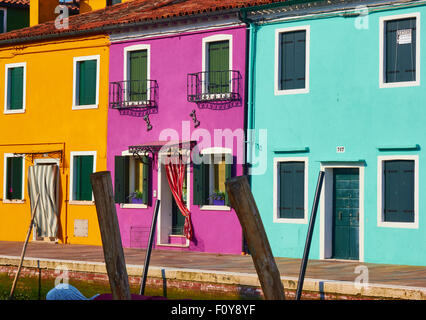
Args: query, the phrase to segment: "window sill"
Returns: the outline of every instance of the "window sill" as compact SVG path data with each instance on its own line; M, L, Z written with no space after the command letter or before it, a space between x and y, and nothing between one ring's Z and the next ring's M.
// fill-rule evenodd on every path
M297 224L306 224L308 223L307 219L303 218L304 219L298 218L274 218L274 223L280 223Z
M4 199L3 202L5 204L24 204L25 202L25 200L24 199L20 200L10 200Z
M381 221L378 223L378 227L400 228L413 229L418 229L418 222L387 222Z
M77 110L94 109L98 109L98 104L94 104L96 105L74 105L72 106L72 110Z
M189 244L158 244L157 242L157 246L172 247L188 248L189 248Z
M404 82L381 82L380 84L380 88L390 88L407 87L413 87L421 85L419 81L406 81Z
M69 201L69 204L72 205L93 205L96 203L93 201L82 201L73 200Z
M275 95L288 95L301 94L305 94L309 93L309 88L302 88L300 89L296 89L280 90L276 89L275 91Z
M4 109L4 114L21 114L25 113L25 109L10 110L6 109L5 111Z
M207 211L231 211L231 207L227 206L219 205L204 205L200 207L200 210Z
M120 204L120 208L125 209L145 209L149 207L145 204Z

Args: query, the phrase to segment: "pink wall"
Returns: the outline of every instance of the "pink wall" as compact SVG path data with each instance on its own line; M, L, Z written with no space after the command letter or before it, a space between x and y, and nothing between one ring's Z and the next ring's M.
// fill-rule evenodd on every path
M110 50L110 82L123 80L123 66L124 58L123 51L125 47L140 44L150 44L150 78L157 81L159 90L157 103L158 107L149 117L153 128L150 132L146 130L146 124L142 117L120 114L119 110L109 109L108 120L108 135L107 166L114 178L114 156L119 155L130 146L159 140L160 132L168 127L181 133L183 120L194 132L194 127L190 113L194 108L201 125L196 129L207 129L213 138L213 130L218 128L234 130L244 128L244 111L245 47L246 31L245 27L235 27L219 30L184 34L117 43L112 43ZM216 110L209 108L198 108L196 104L187 101L187 74L202 71L202 39L216 34L225 34L232 35L232 52L233 70L238 70L241 74L240 89L241 101L223 110ZM192 241L189 248L179 249L206 252L227 253L240 254L242 245L242 231L237 217L234 211L201 211L198 206L192 204L193 195L191 191L191 212L195 241ZM149 227L151 223L153 208L156 198L152 197L152 205L145 209L121 209L117 204L117 210L123 243L125 247L130 247L130 227ZM152 175L153 180L152 189L157 191L158 170L154 168ZM243 175L242 164L237 164L234 169L236 175ZM156 249L176 249L168 247L157 246ZM240 145L240 149L244 151L244 145ZM192 187L192 167L191 169L191 189Z

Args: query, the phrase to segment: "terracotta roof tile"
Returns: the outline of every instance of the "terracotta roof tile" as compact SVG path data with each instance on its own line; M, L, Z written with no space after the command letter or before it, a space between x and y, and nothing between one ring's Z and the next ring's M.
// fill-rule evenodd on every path
M0 35L0 46L3 41L13 39L17 42L29 41L33 37L42 37L46 35L64 36L77 32L89 32L94 29L102 28L119 25L146 21L149 22L170 18L188 16L219 11L279 2L284 2L277 0L133 0L98 10L69 17L69 29L59 29L55 28L54 22L48 22L35 26L6 33Z
M29 4L30 0L0 0L0 7L1 5L18 6L22 6L29 7Z

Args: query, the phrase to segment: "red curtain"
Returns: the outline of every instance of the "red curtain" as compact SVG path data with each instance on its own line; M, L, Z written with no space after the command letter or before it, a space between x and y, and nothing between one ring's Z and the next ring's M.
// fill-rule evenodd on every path
M186 165L179 161L179 163L173 163L165 164L166 172L169 185L174 198L177 205L181 212L185 216L184 230L184 234L187 239L191 240L193 235L191 220L190 216L190 212L186 206L183 199L183 183L186 172Z

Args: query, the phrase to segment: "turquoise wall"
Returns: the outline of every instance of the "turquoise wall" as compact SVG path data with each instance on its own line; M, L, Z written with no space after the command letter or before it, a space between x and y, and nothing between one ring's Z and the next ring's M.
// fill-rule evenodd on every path
M300 258L303 253L308 224L273 223L273 157L309 157L308 177L309 181L308 202L310 215L318 174L322 161L352 161L365 160L364 207L364 261L375 263L426 265L426 220L424 216L426 209L426 161L424 151L426 147L426 82L426 65L422 65L426 58L426 40L426 6L371 13L368 16L368 29L355 29L355 18L335 17L276 23L258 27L254 68L254 126L256 130L266 128L268 133L267 148L267 170L265 174L252 176L252 188L275 256ZM377 210L377 157L387 155L419 155L419 224L417 229L378 227ZM381 16L396 15L420 11L420 60L420 87L379 88L379 20ZM275 29L280 28L310 25L310 86L308 94L274 95ZM311 259L320 259L320 210L317 219L310 254ZM421 147L417 150L378 151L377 146L398 145L407 146L416 144ZM273 153L291 147L309 147L309 153ZM336 146L345 146L345 153L336 154Z

